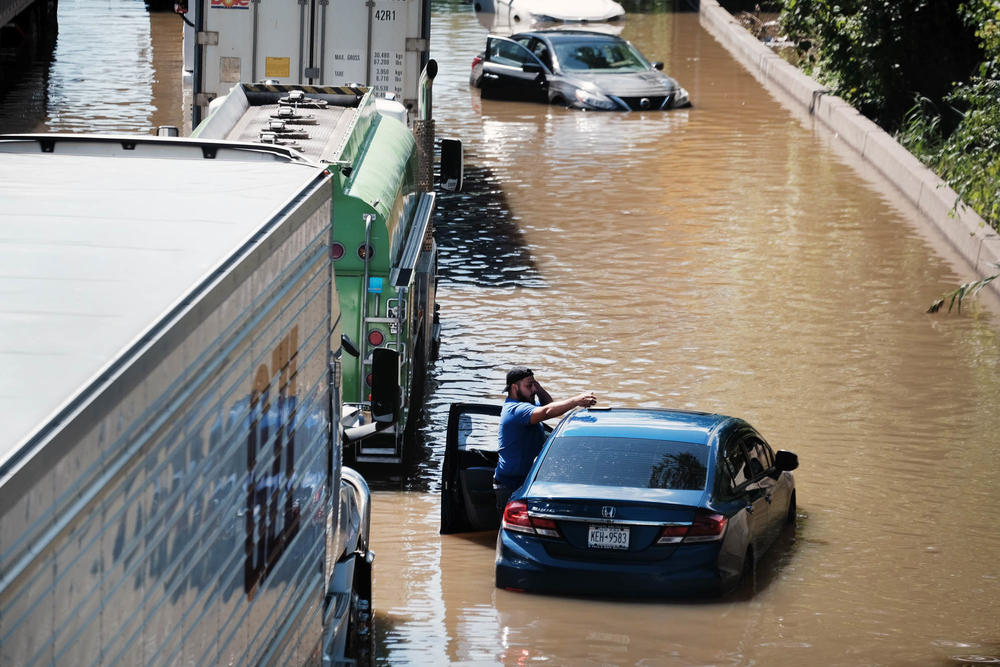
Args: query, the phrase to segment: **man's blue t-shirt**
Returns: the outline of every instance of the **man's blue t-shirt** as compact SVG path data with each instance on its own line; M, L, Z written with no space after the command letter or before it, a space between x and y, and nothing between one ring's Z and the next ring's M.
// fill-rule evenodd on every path
M522 484L535 458L541 450L546 438L545 432L541 423L532 425L530 421L532 412L539 406L509 398L504 403L501 413L498 438L499 444L498 450L499 458L494 477L496 481L506 486L516 488Z

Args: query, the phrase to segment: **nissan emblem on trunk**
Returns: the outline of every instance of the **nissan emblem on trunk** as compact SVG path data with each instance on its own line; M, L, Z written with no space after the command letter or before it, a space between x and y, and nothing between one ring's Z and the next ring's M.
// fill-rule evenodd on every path
M615 514L615 507L611 506L603 506L601 512L602 510L602 517L606 519L610 519L614 518Z

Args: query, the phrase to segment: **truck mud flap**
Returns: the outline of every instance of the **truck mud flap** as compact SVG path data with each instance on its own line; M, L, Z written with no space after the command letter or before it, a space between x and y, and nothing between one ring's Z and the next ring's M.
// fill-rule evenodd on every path
M501 406L490 404L456 403L450 406L444 461L442 471L441 534L494 530L499 527L492 481L497 461L497 432Z

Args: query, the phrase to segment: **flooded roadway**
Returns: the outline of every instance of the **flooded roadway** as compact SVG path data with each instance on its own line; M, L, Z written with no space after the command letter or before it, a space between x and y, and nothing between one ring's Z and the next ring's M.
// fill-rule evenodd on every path
M998 447L1000 440L1000 321L988 311L928 317L926 305L964 278L933 249L912 211L850 166L825 136L779 105L688 13L631 14L622 33L690 90L694 107L667 113L600 114L481 99L467 87L468 66L487 34L467 4L435 4L431 49L442 68L434 86L438 134L464 140L471 194L442 200L438 228L442 274L439 291L444 335L416 457L402 480L373 479L378 655L382 664L428 664L943 665L1000 658L1000 537L988 510L1000 501ZM798 452L799 525L763 562L761 590L751 602L629 602L535 596L494 590L493 535L438 536L438 482L448 403L480 399L499 402L504 372L514 361L530 366L555 397L592 388L606 405L687 407L741 415L756 425L775 447ZM79 100L45 122L50 129L76 129L71 114L117 116ZM119 130L157 123L123 93ZM72 81L53 69L48 81L66 81L57 99L69 99ZM156 33L151 42L172 49L173 28ZM89 54L84 79L100 79L96 56Z

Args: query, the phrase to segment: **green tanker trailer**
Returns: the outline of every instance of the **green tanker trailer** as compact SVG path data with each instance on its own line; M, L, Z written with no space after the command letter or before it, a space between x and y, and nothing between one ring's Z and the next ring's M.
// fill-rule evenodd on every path
M194 130L193 137L279 145L301 153L306 159L325 165L331 175L332 231L330 249L343 316L344 349L357 354L343 358L342 372L347 456L356 462L401 462L405 433L419 407L425 368L436 352L439 335L435 301L437 254L431 227L435 198L430 178L421 178L420 148L407 123L407 110L396 101L379 97L368 88L353 86L338 87L295 85L239 84L226 96L214 101L208 118ZM454 173L460 167L441 165L444 172Z

